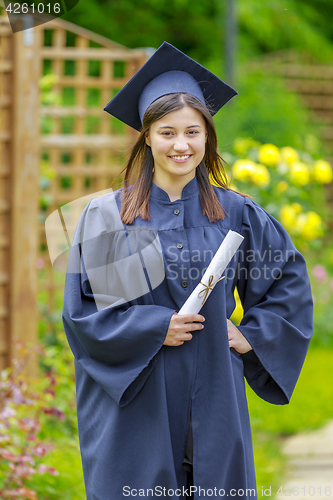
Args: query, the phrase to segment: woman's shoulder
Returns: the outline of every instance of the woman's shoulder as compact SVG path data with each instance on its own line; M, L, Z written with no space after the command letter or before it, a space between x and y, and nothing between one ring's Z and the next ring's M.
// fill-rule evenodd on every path
M215 191L221 204L228 214L230 210L231 211L236 211L238 215L240 212L244 215L248 212L256 213L259 218L265 218L267 217L272 218L271 214L270 214L261 206L249 196L237 192L232 190L225 189L218 187L214 186Z
M213 186L214 190L221 205L228 217L236 223L242 220L246 197L232 190L221 188L222 187Z
M120 198L122 190L122 188L115 190L111 188L104 190L95 194L91 196L90 207L91 208L100 208L100 209L109 207L110 203L117 202Z
M230 226L235 227L257 225L265 226L272 223L280 228L280 223L268 212L250 197L236 192L232 190L225 189L214 186L214 189L222 206L230 220Z
M97 223L98 220L104 220L104 230L113 231L123 229L123 225L120 216L120 203L121 189L114 191L110 188L103 193L99 192L92 196L84 211L85 213L85 220L90 222Z

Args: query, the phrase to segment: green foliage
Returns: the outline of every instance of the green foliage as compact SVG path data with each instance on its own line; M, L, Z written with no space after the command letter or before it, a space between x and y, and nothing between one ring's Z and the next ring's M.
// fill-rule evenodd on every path
M60 422L55 420L51 421L47 421L43 429L44 434L54 437L66 435L70 438L77 433L76 403L75 388L74 363L73 356L66 340L64 332L59 332L57 336L57 344L52 345L45 347L46 357L41 363L42 370L53 375L57 385L54 398L54 403L59 410L62 411L66 418L64 422Z
M306 255L311 282L312 289L314 300L314 335L312 341L312 346L317 347L321 346L327 348L333 349L333 332L332 328L333 320L333 250L332 245L324 247L319 253Z
M318 27L326 16L318 11L317 5L306 8L301 0L271 0L263 2L262 0L238 0L238 7L240 34L240 56L242 60L264 53L290 48L295 48L310 55L315 59L323 61L331 60L333 56L332 44ZM332 27L327 31L327 35L332 35ZM315 9L317 14L313 19L312 14ZM327 8L330 2L325 1ZM333 11L330 5L329 10Z
M29 487L36 491L38 496L38 500L66 500L86 500L81 461L77 436L71 439L61 436L59 436L56 442L56 446L49 454L48 459L48 463L60 473L56 476L46 475L42 477L34 476L28 483Z
M226 2L193 0L149 0L143 3L138 3L133 0L86 0L62 17L68 20L92 30L130 48L143 47L158 47L165 39L201 62L211 59L223 59L225 50ZM236 6L238 21L238 54L241 61L263 53L289 48L296 48L306 52L317 60L328 61L333 59L332 43L333 39L333 30L331 20L333 13L332 0L320 0L316 3L311 0L238 0Z
M234 97L214 118L218 135L219 145L222 151L232 151L233 140L237 137L243 137L250 138L263 143L269 142L281 147L287 145L299 149L303 148L304 137L310 134L316 137L317 131L314 126L310 126L308 113L301 104L298 96L288 91L281 79L258 71L248 71L244 70L239 73L237 88L239 95ZM214 71L218 67L210 68Z
M157 47L165 40L176 45L191 56L200 60L204 60L212 54L219 55L221 51L220 46L216 41L222 39L219 23L220 7L218 1L206 2L195 0L172 0L168 2L157 0L149 0L143 3L134 2L134 0L90 0L83 2L79 2L75 8L62 17L73 22L105 36L119 43L131 48L144 47ZM107 24L104 19L108 19Z

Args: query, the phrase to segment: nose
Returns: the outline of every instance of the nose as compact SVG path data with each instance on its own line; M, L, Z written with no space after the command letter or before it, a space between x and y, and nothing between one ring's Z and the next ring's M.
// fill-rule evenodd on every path
M176 152L183 152L187 151L189 147L188 144L187 138L181 135L177 136L176 136L173 147Z

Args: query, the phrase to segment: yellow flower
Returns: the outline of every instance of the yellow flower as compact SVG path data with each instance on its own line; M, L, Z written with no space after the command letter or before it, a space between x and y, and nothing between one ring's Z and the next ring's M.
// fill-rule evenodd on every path
M258 141L252 140L254 139L242 138L237 138L234 142L233 147L236 154L241 155L245 155L249 149L255 147L259 145Z
M235 308L230 318L236 325L239 325L243 317L244 312L237 289L235 287L234 296L236 304Z
M308 212L299 214L296 221L295 228L298 234L307 241L312 240L320 236L322 236L323 232L322 225L322 219L316 212L310 211Z
M280 152L278 148L274 145L272 144L264 144L259 148L258 155L258 159L260 163L263 163L268 166L273 166L277 164L280 160Z
M289 185L286 181L282 180L284 181L280 181L277 185L277 187L278 191L282 193L283 192L287 190L289 186Z
M294 149L290 147L283 147L282 149L281 147L281 152L282 160L289 165L289 164L299 161L299 157L298 152Z
M255 164L253 172L250 174L250 178L252 182L256 185L260 187L267 187L270 182L270 175L268 169L263 165L259 164Z
M255 165L253 161L246 159L238 159L234 164L232 168L233 174L235 179L238 180L247 180L249 179L251 174L254 170L254 165Z
M302 208L301 204L300 204L296 202L292 203L291 205L295 211L297 215L298 214L302 212Z
M332 168L330 164L327 161L323 160L317 160L314 166L313 173L313 177L316 182L323 184L329 183L331 182L333 177Z
M310 179L310 172L309 168L305 163L301 162L293 162L290 166L290 171L289 173L290 179L295 185L299 186L303 186L309 183Z
M279 216L282 224L287 230L292 230L294 227L296 221L297 215L297 214L294 207L290 205L283 205L280 210Z

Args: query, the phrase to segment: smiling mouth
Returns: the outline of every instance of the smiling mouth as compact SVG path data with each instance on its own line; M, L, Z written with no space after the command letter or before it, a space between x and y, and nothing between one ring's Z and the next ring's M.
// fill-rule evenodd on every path
M171 159L178 161L185 161L191 157L193 155L189 154L186 154L188 155L178 155L170 156Z

